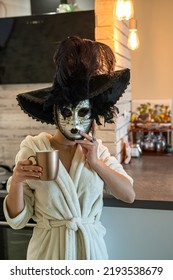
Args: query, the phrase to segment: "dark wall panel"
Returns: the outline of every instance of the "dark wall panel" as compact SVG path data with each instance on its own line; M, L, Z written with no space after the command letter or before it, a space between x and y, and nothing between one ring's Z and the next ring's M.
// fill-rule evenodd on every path
M53 61L53 56L61 40L69 36L77 35L84 38L95 39L95 18L94 11L82 11L78 12L47 15L37 15L20 17L6 18L1 18L0 21L0 84L32 83L46 83L52 82L55 69Z

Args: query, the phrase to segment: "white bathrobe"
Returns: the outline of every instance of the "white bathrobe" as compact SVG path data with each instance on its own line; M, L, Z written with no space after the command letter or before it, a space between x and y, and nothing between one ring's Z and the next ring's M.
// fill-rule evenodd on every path
M105 229L99 221L103 206L103 194L104 182L93 169L91 169L85 158L80 145L78 145L72 161L71 169L68 173L60 160L58 177L55 181L27 180L24 185L24 191L25 207L21 213L16 217L11 219L8 214L5 198L4 203L4 213L8 223L12 228L17 229L23 228L31 217L37 223L33 231L33 235L28 246L27 259L31 259L35 260L42 259L55 260L62 259L72 260L83 259L91 260L98 259L107 259L108 257L104 239ZM16 157L16 161L26 159L37 151L42 150L52 150L49 139L53 136L46 133L42 133L37 136L27 136L21 144L20 149ZM132 178L127 175L122 166L114 157L110 156L107 148L99 140L99 150L98 148L99 157L109 166L113 169L125 175L132 182ZM7 185L7 191L10 187L10 178Z

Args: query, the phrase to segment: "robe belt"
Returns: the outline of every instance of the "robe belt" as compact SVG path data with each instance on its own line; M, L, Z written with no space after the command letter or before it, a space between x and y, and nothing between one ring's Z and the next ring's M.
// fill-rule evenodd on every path
M40 228L44 228L50 230L52 228L60 227L62 226L66 226L66 228L68 228L74 231L77 231L80 226L86 224L92 224L96 223L95 218L93 217L84 218L78 217L73 217L72 219L66 220L51 220L43 218L43 221L37 223L36 227Z
M79 230L81 234L80 238L82 239L81 243L83 244L81 251L81 253L80 258L88 260L91 259L91 248L89 239L91 238L88 234L88 232L85 227L86 223L88 225L92 225L96 226L101 225L100 221L96 221L94 217L80 218L82 217L73 217L72 219L64 220L50 220L45 218L41 221L37 223L36 227L45 229L50 230L53 228L64 226L66 227L66 232L65 234L66 238L65 259L67 260L71 260L76 259L77 254L75 242L75 232Z

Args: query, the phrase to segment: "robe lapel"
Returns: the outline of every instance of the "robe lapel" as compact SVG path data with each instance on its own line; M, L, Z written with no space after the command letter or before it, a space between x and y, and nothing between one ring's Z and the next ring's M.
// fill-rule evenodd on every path
M81 210L79 202L78 197L76 190L76 187L72 179L64 166L60 160L59 165L59 171L58 176L56 181L58 186L60 188L64 198L63 201L67 204L72 216L70 217L81 217ZM70 218L69 216L68 218Z
M74 184L76 189L77 189L79 180L81 176L82 170L84 166L85 162L85 157L83 153L82 149L80 145L78 145L72 161L71 167L69 173L70 176Z

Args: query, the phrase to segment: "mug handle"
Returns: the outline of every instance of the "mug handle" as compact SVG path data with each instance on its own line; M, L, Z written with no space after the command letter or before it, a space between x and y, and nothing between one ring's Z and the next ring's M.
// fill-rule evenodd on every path
M34 155L29 156L27 159L30 160L30 158L34 158L35 160L35 164L36 162L36 156ZM33 163L34 163L34 162L33 161Z

